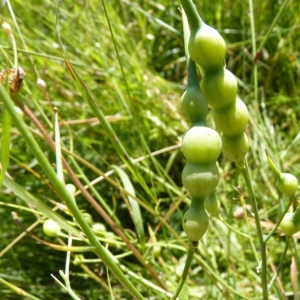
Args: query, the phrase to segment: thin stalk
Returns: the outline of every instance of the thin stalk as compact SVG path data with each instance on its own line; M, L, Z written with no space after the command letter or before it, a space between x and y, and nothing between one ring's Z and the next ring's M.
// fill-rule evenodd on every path
M37 300L41 300L41 299L34 296L28 293L22 289L12 284L0 277L0 283L1 283L16 293L17 295L28 298L28 299Z
M224 220L222 216L217 217L218 221L219 220L227 227L232 231L239 235L240 235L248 239L252 238L248 235L239 231L232 226Z
M197 86L199 86L198 79L196 63L191 59L189 53L188 49L188 45L190 34L190 28L189 28L187 16L184 10L182 10L183 29L184 37L184 44L186 60L188 72L188 87Z
M71 253L72 252L68 251L66 256L65 271L64 276L65 284L68 290L69 295L74 299L79 300L81 299L74 293L74 292L71 287L69 276L70 275L69 272L70 263ZM72 236L73 235L69 234L68 243L68 247L72 247ZM60 272L62 272L61 270Z
M124 82L129 100L130 103L133 103L132 97L130 91L130 90L126 77L123 66L118 49L114 34L112 28L110 20L106 7L105 1L103 0L102 1L102 3L104 11L108 25L112 39L117 57L118 61L121 71ZM128 114L132 117L133 115L129 106L123 98L122 101L122 102Z
M249 0L249 11L251 27L251 31L252 49L252 54L254 63L253 68L254 87L254 98L256 104L258 100L258 79L257 64L255 63L256 49L256 43L255 26L254 17L253 4L252 0Z
M12 31L13 30L9 30L8 34L11 41L14 54L14 63L13 67L16 68L18 67L18 55L16 41ZM16 19L14 17L13 11L11 5L10 6L10 1L6 1L8 2L6 3L13 19L16 26Z
M262 49L270 36L271 32L278 20L285 8L287 4L290 0L285 0L283 4L281 5L279 10L268 30L266 34L263 37L263 39L258 48L255 56L255 60L257 60L259 56Z
M285 247L283 252L280 258L280 262L277 269L270 282L268 286L269 291L270 290L274 283L278 275L282 268L284 260L284 258L286 254L287 250L289 247L290 242L291 238L289 237L287 237L286 240Z
M183 8L187 17L191 31L199 29L203 23L203 22L192 0L182 0L180 1Z
M5 174L8 168L9 163L10 145L11 125L11 117L5 106L3 107L2 118L2 127L1 148L1 156L0 185L0 191L1 189L3 180L5 176Z
M245 205L245 201L243 197L241 195L240 199L242 204L244 216L248 233L249 235L249 240L251 247L253 251L253 253L257 262L258 264L259 262L259 257L258 257L256 249L252 238L250 232L250 226Z
M267 150L265 150L268 162L269 165L273 173L277 179L279 178L281 173L279 169L276 167L271 158L268 154Z
M198 241L196 242L192 242L190 239L189 241L189 245L188 249L187 256L183 272L180 279L179 283L176 290L171 299L172 300L176 300L181 291L184 284L188 275L189 270L194 256L194 254L198 246Z
M0 252L0 258L7 252L11 249L12 249L14 245L18 243L24 236L38 225L40 224L40 220L34 222L30 227L26 228L26 232L23 232L11 242Z
M8 0L6 1L5 1L9 11L12 19L16 28L19 37L22 42L23 46L23 49L27 50L27 46L24 38L21 31L19 26L15 15L13 9L9 0ZM18 63L18 59L17 54L18 53L16 45L14 47L13 45L14 57L14 63L15 67L16 67ZM38 75L38 72L33 59L30 55L29 58L31 62L31 65L37 75Z
M295 295L294 300L299 300L299 291L297 287L300 286L300 276L297 276L298 273L299 275L300 269L300 259L297 247L298 242L296 238L294 237L292 240L292 250L294 262L294 271L296 275L296 279L294 280L294 284L293 288Z
M259 238L261 257L261 283L263 291L263 300L267 300L269 298L268 294L267 275L267 260L265 243L263 238L263 234L260 222L257 202L252 183L247 162L245 159L245 168L241 169L248 190L250 195L250 198L252 202L252 209L253 209L256 226L258 238Z
M33 153L49 180L56 189L61 198L64 200L68 208L80 226L82 230L88 239L91 245L95 247L95 253L99 256L114 275L132 296L136 299L144 299L143 297L113 261L99 242L89 226L84 219L81 213L69 192L65 188L64 184L61 183L51 165L38 144L22 119L17 114L13 104L4 87L0 83L0 97L2 101L6 106L13 119L15 125L19 130L31 151Z
M57 176L61 182L65 184L63 170L62 157L61 148L61 144L60 131L58 119L58 113L57 108L54 108L54 118L55 144L56 162L56 170Z

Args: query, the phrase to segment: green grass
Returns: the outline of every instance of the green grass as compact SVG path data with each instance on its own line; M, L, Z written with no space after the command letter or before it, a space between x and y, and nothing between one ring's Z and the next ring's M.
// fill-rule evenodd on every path
M40 4L17 0L11 3L12 11L1 3L1 19L11 25L18 52L18 63L26 72L24 86L18 97L33 113L42 126L39 130L33 119L25 115L24 120L43 153L43 158L53 166L58 163L47 139L41 133L41 128L54 140L54 107L58 108L62 151L75 176L87 187L87 193L76 192L76 202L79 210L92 214L94 221L106 225L99 241L118 259L117 263L138 291L147 299L169 299L178 284L185 261L187 240L181 226L181 219L190 201L182 186L181 175L185 160L180 150L181 137L188 128L187 121L180 111L180 98L186 86L186 75L181 16L176 1L105 1L108 19L101 1L60 1L57 10L54 1L44 1ZM257 87L255 83L251 28L248 1L202 1L197 7L204 21L219 30L227 44L226 67L237 76L239 84L238 94L247 105L251 118L246 130L251 146L248 158L252 181L259 206L259 212L265 237L270 232L288 201L278 192L264 152L266 148L276 165L299 178L299 121L300 115L299 88L300 8L297 1L289 1L264 44L257 62ZM45 217L56 213L66 231L72 228L74 236L81 230L70 214L73 210L58 183L54 183L48 175L46 164L39 162L14 117L10 134L10 154L8 172L15 183L4 181L0 198L0 296L4 299L31 299L17 294L7 282L40 299L55 299L70 298L49 274L62 280L58 272L65 268L66 252L58 251L37 242L16 225L11 216L12 210L18 213L20 223L27 228L33 224L31 232L42 240L58 245L67 244L66 237L52 238L43 235L42 224ZM241 236L213 217L195 255L188 280L190 299L261 299L260 275L256 272L260 257L258 241L252 214L242 220L234 217L235 211L250 200L242 175L234 165L220 157L219 166L221 178L217 191L223 219L235 229L250 237ZM70 273L71 288L82 299L110 299L111 292L117 300L133 298L92 251L71 254ZM290 243L279 278L272 287L269 299L299 299L299 295L293 295L293 287L299 287L299 271L300 267L298 235ZM254 2L255 42L258 50L280 8L277 1ZM279 229L268 241L268 282L279 264L286 242ZM15 58L11 42L7 34L1 31L1 69L13 67ZM64 59L63 51L77 73L77 80L72 77ZM64 179L67 184L72 182L72 175L64 166ZM46 90L39 88L36 83L40 77L47 85ZM87 246L90 242L78 241L74 238L73 246ZM152 256L155 246L161 251L157 257ZM291 279L290 271L296 263L297 269ZM63 52L59 43L58 32L62 42ZM1 135L8 129L2 126ZM169 294L162 292L165 286Z

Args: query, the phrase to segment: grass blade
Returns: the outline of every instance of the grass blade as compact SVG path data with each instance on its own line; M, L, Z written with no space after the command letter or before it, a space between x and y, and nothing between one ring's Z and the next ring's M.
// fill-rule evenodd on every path
M7 170L9 162L9 155L10 149L9 151L10 143L10 137L11 123L11 119L10 115L5 106L4 105L3 111L2 124L2 128L1 149L1 163L2 167L0 175L0 190L2 186L3 179Z
M129 210L133 221L139 238L141 243L142 249L145 249L145 235L143 223L143 219L141 214L140 207L138 203L135 199L130 196L131 195L135 196L135 190L128 176L125 171L120 168L120 167L113 165L112 167L120 177L121 180L125 189L130 195L128 195L129 205L130 203Z

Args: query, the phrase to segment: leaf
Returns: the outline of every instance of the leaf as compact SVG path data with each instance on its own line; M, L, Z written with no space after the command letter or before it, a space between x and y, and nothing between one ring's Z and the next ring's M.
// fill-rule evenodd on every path
M125 190L129 193L128 197L129 203L130 204L129 211L137 232L139 239L140 240L142 249L144 249L145 245L145 235L142 216L141 213L139 203L132 197L130 195L135 196L135 191L133 186L126 172L119 167L115 165L112 166L112 167L120 177L121 180L123 184Z

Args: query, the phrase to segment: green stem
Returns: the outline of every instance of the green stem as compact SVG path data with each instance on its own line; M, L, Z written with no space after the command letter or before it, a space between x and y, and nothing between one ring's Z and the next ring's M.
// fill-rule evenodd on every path
M186 14L191 31L199 29L203 23L203 22L192 0L180 0L182 6Z
M217 217L218 221L219 220L227 227L232 231L239 235L240 235L248 239L252 238L250 236L239 231L233 227L224 220L222 216Z
M95 247L95 253L99 256L114 275L132 296L136 299L144 300L143 297L113 261L107 253L103 246L99 242L89 226L86 222L77 206L74 202L71 195L65 188L65 186L58 178L50 163L46 157L38 144L22 119L18 115L11 100L2 84L0 84L0 98L6 106L13 119L15 125L18 129L31 151L32 152L51 183L55 188L60 196L65 202L68 208L80 226L82 230L88 239L91 245Z
M293 289L294 291L294 300L299 300L299 295L300 297L298 290L299 290L298 288L300 285L300 276L297 276L298 273L299 275L300 269L300 259L298 251L297 246L298 243L296 238L294 237L291 242L292 242L292 251L293 255L292 259L294 260L293 265L294 263L294 268L293 266L296 276L296 280L295 280Z
M180 279L179 283L175 292L170 300L176 300L185 282L188 275L189 270L194 256L194 254L198 246L198 242L192 242L190 239L189 241L189 246L186 260L183 272Z
M2 118L2 127L1 148L1 161L0 182L0 191L1 189L3 180L8 167L9 162L10 146L11 123L11 117L5 106L3 107Z
M60 273L65 282L65 285L69 294L72 298L76 300L80 300L80 299L74 292L71 287L71 285L69 277L69 271L70 263L71 253L72 252L68 251L66 256L65 271L64 275L62 270L60 270ZM72 245L72 238L71 233L68 238L68 247L71 247Z
M263 300L267 300L269 298L268 295L267 274L267 264L266 249L259 217L258 208L257 202L252 183L249 172L249 168L246 159L245 162L245 168L241 169L248 190L250 195L250 198L252 202L252 209L253 209L256 226L258 236L260 245L261 259L261 283L263 291Z
M272 160L270 156L268 155L267 150L265 150L268 162L269 165L272 171L276 178L277 179L279 178L281 173L280 171L275 165Z
M199 87L197 71L196 63L191 59L189 53L188 49L188 45L190 34L190 29L188 24L188 20L186 14L184 10L182 10L183 29L184 37L184 45L186 58L188 73L188 87L192 87L195 86Z
M249 241L254 255L257 262L258 264L259 262L259 258L251 235L251 230L249 222L247 215L247 210L246 210L244 197L241 194L240 196L240 200L242 204L244 216L248 233L249 237Z
M0 283L1 283L16 293L16 294L29 299L36 300L41 300L41 299L34 296L28 293L22 289L12 284L0 277Z
M189 56L187 60L188 76L188 87L192 87L195 86L199 87L197 71L196 64Z
M274 283L278 275L281 270L283 265L284 259L285 256L290 243L291 237L287 237L286 240L284 251L281 256L280 258L280 262L277 269L270 282L268 286L269 291L270 290Z
M255 26L254 17L253 4L253 0L249 0L249 11L251 27L251 32L252 48L252 52L253 60L255 63L256 47L256 43ZM254 63L253 68L254 87L254 100L256 104L258 101L258 80L257 65L258 64Z

